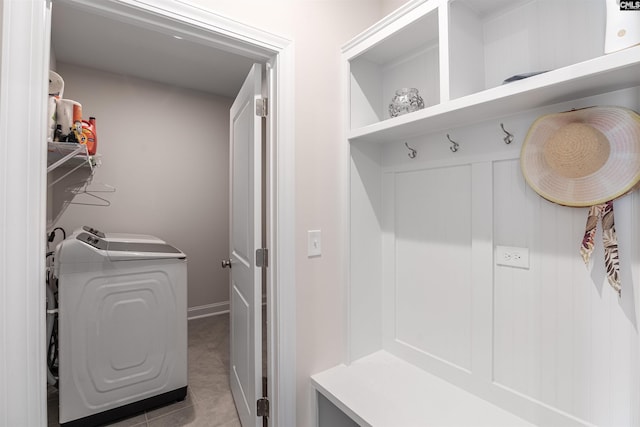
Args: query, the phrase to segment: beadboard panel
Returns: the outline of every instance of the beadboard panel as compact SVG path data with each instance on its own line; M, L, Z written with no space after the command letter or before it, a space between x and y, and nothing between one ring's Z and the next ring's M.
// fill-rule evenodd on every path
M393 284L395 305L394 310L395 340L418 351L467 371L471 370L471 264L471 165L455 166L397 173L394 186L395 276ZM457 188L454 193L449 188Z
M596 425L638 426L638 405L639 381L637 364L640 359L635 302L639 278L631 273L639 263L637 214L640 210L640 199L636 192L616 200L614 205L620 252L623 293L620 299L606 281L600 226L590 268L586 267L579 253L588 209L561 207L541 198L527 186L520 171L518 159L494 163L494 244L529 248L530 254L530 269L522 269L499 266L494 267L494 303L493 380L498 384L547 405Z
M436 84L439 80L439 59L438 44L434 44L426 47L422 50L401 58L386 65L383 69L382 75L383 99L382 111L384 112L383 119L389 118L388 108L389 101L393 99L396 90L403 87L410 88L419 88L419 93L423 99L425 107L435 105L440 102L439 86Z
M398 88L405 87L421 88L421 95L426 106L431 106L440 102L439 88L437 84L439 80L439 65L438 44L434 43L417 52L400 57L395 60L384 65L380 65L362 58L350 64L351 86L351 127L358 127L384 120L389 119L389 104Z
M506 8L501 12L482 19L484 44L485 88L499 86L505 78L527 71L538 71L551 70L590 59L600 55L604 47L603 38L606 12L604 1L592 0L565 0L561 1L536 1L522 2L522 7ZM504 60L505 54L509 56L509 61ZM571 42L561 44L560 40Z

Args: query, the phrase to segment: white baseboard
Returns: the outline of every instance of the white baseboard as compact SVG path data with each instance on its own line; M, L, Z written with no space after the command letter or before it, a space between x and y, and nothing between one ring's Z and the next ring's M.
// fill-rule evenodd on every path
M229 313L229 301L225 301L216 303L198 306L188 308L188 320L192 320L194 319L217 315L222 314Z

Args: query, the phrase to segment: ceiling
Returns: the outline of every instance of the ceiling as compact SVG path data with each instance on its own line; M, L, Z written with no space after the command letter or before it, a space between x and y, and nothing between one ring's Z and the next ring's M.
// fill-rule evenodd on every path
M177 37L164 31L147 28L96 14L58 0L52 6L52 45L56 61L79 65L115 73L142 78L166 84L188 88L229 97L235 97L239 90L254 60L218 49L198 42Z

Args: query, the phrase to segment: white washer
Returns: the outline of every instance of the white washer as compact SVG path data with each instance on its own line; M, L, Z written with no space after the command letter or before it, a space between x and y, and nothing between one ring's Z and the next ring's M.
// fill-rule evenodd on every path
M161 405L185 398L187 390L187 267L186 255L174 247L153 236L115 234L106 234L84 228L77 230L57 246L55 257L55 273L58 278L59 320L59 423L64 426L84 426L99 425Z

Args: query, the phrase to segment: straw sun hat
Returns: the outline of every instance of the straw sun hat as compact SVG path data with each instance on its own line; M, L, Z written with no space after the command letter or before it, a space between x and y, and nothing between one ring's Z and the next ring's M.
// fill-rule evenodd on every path
M548 200L565 206L584 207L598 205L614 199L632 190L640 181L640 115L631 110L620 107L592 107L542 116L533 123L523 144L521 156L521 168L527 183L540 195Z

